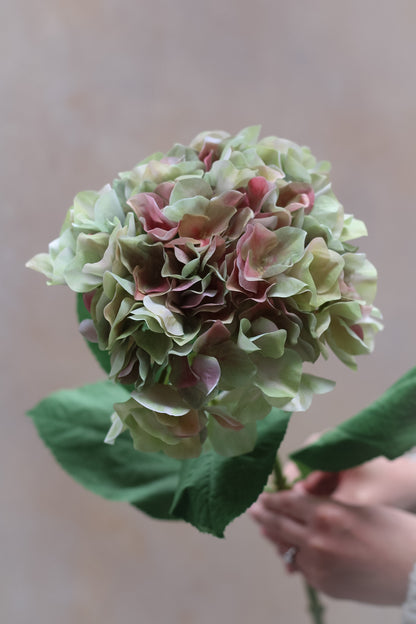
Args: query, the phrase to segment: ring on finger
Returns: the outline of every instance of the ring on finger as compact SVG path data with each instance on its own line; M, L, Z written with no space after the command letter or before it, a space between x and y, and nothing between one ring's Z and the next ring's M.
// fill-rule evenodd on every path
M282 556L285 563L290 566L294 565L296 556L298 552L299 549L295 546L291 546L284 552Z

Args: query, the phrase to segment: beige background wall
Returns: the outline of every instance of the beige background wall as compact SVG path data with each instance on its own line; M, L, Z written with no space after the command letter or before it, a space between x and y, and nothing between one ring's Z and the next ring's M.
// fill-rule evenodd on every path
M0 311L2 423L0 461L0 621L9 624L50 624L137 622L145 624L272 623L297 624L307 621L300 582L284 575L279 561L248 518L240 518L228 529L225 542L199 534L191 527L154 521L125 505L106 502L80 488L57 466L37 436L24 411L52 390L97 380L101 374L77 334L72 295L61 288L47 288L42 277L22 268L25 261L55 237L75 193L86 188L96 189L152 151L168 149L174 141L188 142L199 130L219 128L234 132L251 123L263 123L263 135L276 134L310 145L319 158L332 160L334 188L347 210L366 220L371 235L361 245L380 270L378 305L384 312L386 329L378 341L374 357L363 358L356 374L333 361L322 368L338 378L337 391L316 401L309 413L294 417L287 446L292 449L311 432L341 421L368 403L415 362L414 283L416 81L414 72L416 4L413 0L303 0L292 2L277 0L175 0L8 0L0 7L1 141ZM398 622L398 611L330 601L328 624Z

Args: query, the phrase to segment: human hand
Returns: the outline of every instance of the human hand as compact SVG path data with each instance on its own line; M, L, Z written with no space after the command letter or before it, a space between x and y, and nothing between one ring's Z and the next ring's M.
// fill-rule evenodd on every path
M360 466L339 473L339 480L338 485L333 495L334 499L342 502L354 504L366 504L387 505L410 511L416 511L416 461L408 456L403 456L391 461L383 457L379 457ZM309 492L311 483L305 483L305 489Z
M365 504L388 505L410 511L416 511L416 460L406 455L393 460L389 460L384 457L379 457L354 468L336 473L315 471L303 480L296 483L295 488L301 489L309 493L321 496L331 496L336 500L351 504ZM285 475L291 483L300 475L295 464L289 462L285 468Z
M416 517L409 513L389 507L348 505L331 499L313 496L300 490L288 491L261 495L258 500L250 509L251 516L260 524L262 534L272 542L281 554L294 545L297 550L295 562L290 567L290 571L301 571L311 586L333 597L379 604L401 604L405 598L409 574L416 560Z

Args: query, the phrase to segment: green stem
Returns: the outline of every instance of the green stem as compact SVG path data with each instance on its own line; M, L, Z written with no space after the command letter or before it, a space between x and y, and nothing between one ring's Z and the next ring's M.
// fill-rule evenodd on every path
M279 457L276 455L274 467L273 471L273 475L275 490L278 491L288 490L292 488L285 476L283 472Z
M324 613L325 609L320 599L318 592L305 581L304 583L305 587L306 594L308 599L308 608L311 615L312 621L316 624L324 624Z
M308 601L308 609L312 619L313 624L324 624L324 607L320 599L318 592L305 581L305 588ZM282 467L278 456L276 456L273 472L274 488L275 491L279 491L291 489L291 486L283 473Z

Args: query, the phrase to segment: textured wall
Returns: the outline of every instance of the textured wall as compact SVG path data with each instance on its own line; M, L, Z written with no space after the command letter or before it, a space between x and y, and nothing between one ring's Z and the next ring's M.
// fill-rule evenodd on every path
M1 82L1 223L0 232L2 373L0 379L3 410L0 461L2 561L0 573L0 620L9 624L96 622L107 624L128 620L148 624L207 624L211 622L307 622L299 580L286 577L277 558L247 518L237 519L222 542L183 525L157 522L124 505L106 502L83 490L57 466L36 435L24 411L50 391L96 380L101 375L76 332L72 295L61 288L47 288L42 277L23 269L24 262L55 236L76 191L88 188L96 189L152 151L168 149L174 141L188 142L199 130L219 128L234 132L246 125L262 122L264 134L276 134L310 145L319 158L332 160L334 189L347 210L365 219L371 235L361 245L380 270L379 306L384 312L386 328L378 340L375 356L362 359L358 374L332 362L322 368L338 378L337 391L317 399L309 413L293 418L288 444L291 449L311 432L338 422L364 406L414 363L414 234L416 222L414 199L416 84L414 72L416 4L411 0L310 1L248 0L152 0L15 0L0 7L2 29L0 62ZM351 621L382 624L397 621L398 611L329 601L329 623L345 624Z

